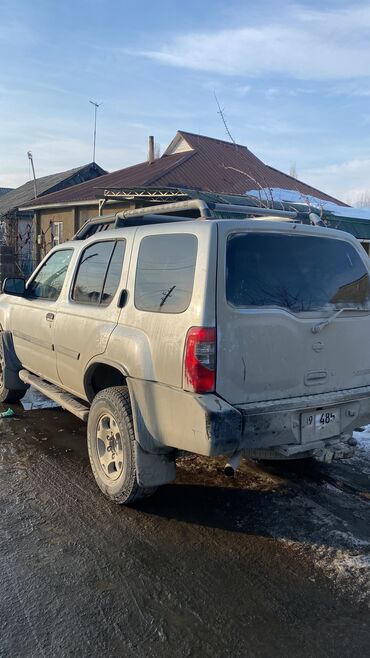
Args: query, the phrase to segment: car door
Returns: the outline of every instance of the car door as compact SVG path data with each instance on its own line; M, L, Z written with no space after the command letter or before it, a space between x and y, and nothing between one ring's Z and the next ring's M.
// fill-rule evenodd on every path
M55 345L58 374L64 387L77 395L84 396L84 376L87 365L91 359L105 351L110 335L117 323L121 309L118 303L120 291L125 288L127 275L127 258L125 258L131 238L113 239L106 238L90 243L81 253L70 289L69 296L65 295L59 308L55 329Z
M58 311L59 297L62 290L73 251L72 249L61 249L52 253L36 272L27 285L25 297L13 297L10 314L10 324L16 353L24 368L54 383L58 383L58 378L54 345L54 329L56 316Z

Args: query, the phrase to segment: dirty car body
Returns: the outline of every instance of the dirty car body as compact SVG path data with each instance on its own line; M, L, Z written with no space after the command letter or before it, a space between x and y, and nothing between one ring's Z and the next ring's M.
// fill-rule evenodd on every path
M325 460L350 454L352 429L370 420L370 364L366 349L370 328L370 297L369 260L354 237L340 231L282 221L231 218L130 225L95 233L91 237L59 245L48 254L27 283L24 294L3 294L0 298L0 317L3 351L3 379L9 390L20 390L31 383L71 411L86 419L97 395L112 387L126 387L133 418L136 478L142 487L156 486L174 479L176 455L183 451L207 455L246 455L256 458L292 458L314 456Z

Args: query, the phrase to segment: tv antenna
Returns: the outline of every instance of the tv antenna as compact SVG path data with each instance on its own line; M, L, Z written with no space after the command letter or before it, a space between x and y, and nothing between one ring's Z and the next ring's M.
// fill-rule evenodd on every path
M33 160L33 156L31 151L28 151L27 154L29 160L32 168L33 177L34 185L34 197L37 198L37 188L35 172Z
M96 134L97 114L97 110L100 106L103 103L98 103L94 101L90 100L89 101L94 107L94 128L93 147L93 157L92 161L95 162L96 138Z

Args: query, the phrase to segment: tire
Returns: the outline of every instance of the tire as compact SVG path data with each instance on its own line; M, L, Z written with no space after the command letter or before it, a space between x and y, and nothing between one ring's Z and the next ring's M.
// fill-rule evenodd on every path
M127 387L121 386L104 389L99 392L93 400L88 417L87 438L88 450L91 467L97 484L106 497L115 502L122 505L128 505L153 494L157 488L143 488L138 484L136 475L135 438L129 393Z
M4 358L2 340L0 340L0 402L15 403L20 401L24 396L28 388L20 389L10 389L6 387L5 388L4 377L5 362Z

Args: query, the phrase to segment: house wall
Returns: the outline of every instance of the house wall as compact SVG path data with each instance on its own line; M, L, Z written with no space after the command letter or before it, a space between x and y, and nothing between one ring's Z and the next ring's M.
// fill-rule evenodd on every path
M37 235L42 237L38 239L41 250L41 256L45 255L53 246L52 231L52 226L53 222L63 222L63 241L68 240L72 238L75 232L75 209L73 208L40 210L38 214L39 216L39 220L37 228Z
M53 241L52 224L55 222L63 222L63 233L62 238L63 242L70 240L81 226L88 220L98 216L99 212L98 205L88 204L85 206L75 206L63 208L47 208L36 211L34 216L35 236L36 245L34 258L39 262L53 247ZM136 207L133 202L128 202L116 205L110 204L104 205L102 214L106 215Z

